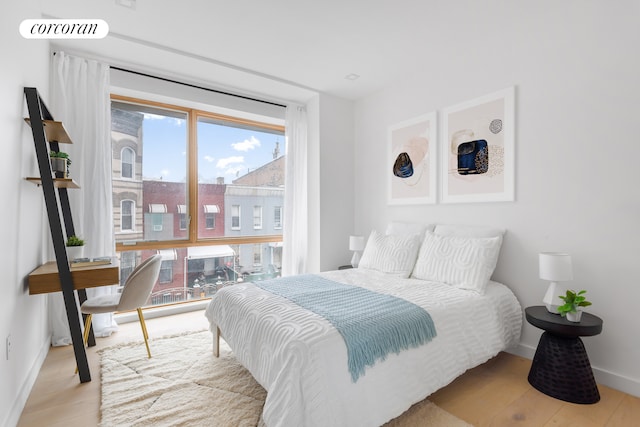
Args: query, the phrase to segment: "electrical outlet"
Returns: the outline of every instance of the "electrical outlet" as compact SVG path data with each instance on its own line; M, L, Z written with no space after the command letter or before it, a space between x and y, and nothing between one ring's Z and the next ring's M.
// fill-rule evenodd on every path
M9 360L11 347L11 335L8 335L6 338L6 360Z

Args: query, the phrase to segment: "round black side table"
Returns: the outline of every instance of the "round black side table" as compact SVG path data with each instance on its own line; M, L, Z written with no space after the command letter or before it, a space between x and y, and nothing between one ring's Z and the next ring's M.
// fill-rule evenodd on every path
M548 312L546 306L533 306L525 309L526 320L532 325L544 330L539 342L528 377L529 383L535 388L545 394L564 401L581 404L592 404L601 400L586 351L579 336L591 336L598 335L602 330L603 321L599 317L583 312L580 323L570 322L560 315Z

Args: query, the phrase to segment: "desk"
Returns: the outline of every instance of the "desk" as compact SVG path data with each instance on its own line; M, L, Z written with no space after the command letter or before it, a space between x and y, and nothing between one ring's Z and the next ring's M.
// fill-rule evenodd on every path
M111 264L83 267L75 267L71 268L71 274L73 281L75 290L104 286L114 285L119 283L119 261L115 258ZM57 292L62 290L57 266L55 261L51 261L40 266L30 273L28 277L29 293L30 295L46 293Z
M600 397L588 357L580 336L593 336L599 334L602 330L603 321L599 317L583 312L580 322L571 322L558 314L549 313L545 306L534 306L525 308L526 320L532 325L544 330L539 342L528 377L529 383L538 390L550 396L569 402L583 404L591 404L599 401Z
M119 283L119 261L114 258L110 264L81 267L74 267L70 269L72 283L81 304L86 300L86 288L115 285ZM80 320L75 300L71 294L68 299L65 295L65 306L70 326L76 360L79 371L81 382L87 382L91 380L80 328ZM44 264L32 271L28 277L29 294L33 295L46 293L61 292L62 288L57 262L53 261ZM96 345L92 329L88 341L89 346ZM75 310L71 309L74 305Z

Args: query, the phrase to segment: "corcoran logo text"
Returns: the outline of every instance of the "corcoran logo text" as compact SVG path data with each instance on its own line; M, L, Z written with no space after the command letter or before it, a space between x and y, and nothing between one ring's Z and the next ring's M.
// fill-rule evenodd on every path
M25 38L32 39L100 39L105 37L109 31L109 26L104 20L98 19L27 19L21 22L19 30L21 35Z

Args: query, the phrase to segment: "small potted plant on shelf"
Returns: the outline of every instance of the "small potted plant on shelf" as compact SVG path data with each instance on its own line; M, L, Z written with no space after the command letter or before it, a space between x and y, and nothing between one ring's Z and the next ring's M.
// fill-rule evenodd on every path
M72 234L67 240L66 245L68 261L70 262L76 259L83 257L84 247L84 240Z
M57 178L67 178L69 173L69 167L71 163L68 153L60 151L56 151L50 150L50 158L52 170Z
M569 321L574 322L580 322L582 312L581 308L592 305L592 303L586 300L585 294L587 290L582 290L578 292L567 290L564 296L559 296L565 303L557 308L558 312Z

